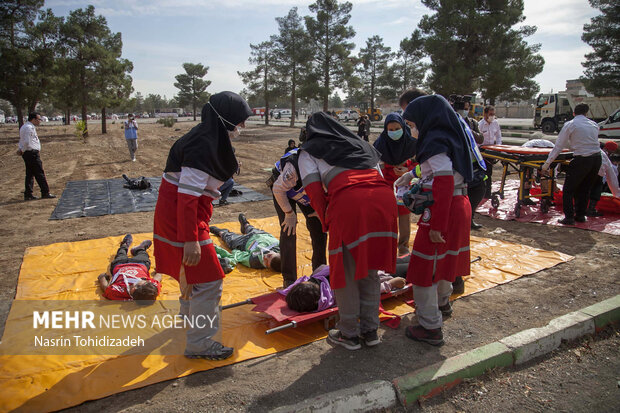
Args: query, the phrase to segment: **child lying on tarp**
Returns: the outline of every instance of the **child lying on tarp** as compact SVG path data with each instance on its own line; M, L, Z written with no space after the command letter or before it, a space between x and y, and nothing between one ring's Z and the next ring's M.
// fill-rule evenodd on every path
M221 238L231 250L227 259L233 264L240 263L248 267L258 269L269 268L277 272L281 272L281 264L279 243L278 239L266 232L252 226L247 220L244 214L239 214L238 218L241 226L241 234L237 234L228 230L219 228L215 226L210 226L210 232L215 235ZM223 264L221 258L219 263Z
M289 308L298 312L309 312L322 311L331 307L335 304L335 298L329 282L329 265L321 265L309 276L303 276L290 286L277 292L285 296L285 300ZM406 280L398 275L405 275L407 270L408 261L397 264L397 272L394 276L378 270L380 281L381 294L394 290L402 288L406 285Z
M133 239L132 234L127 234L122 240L115 256L110 265L109 271L111 275L105 273L98 275L98 281L100 286L103 291L103 296L111 300L125 300L154 301L160 292L162 275L157 273L152 278L149 273L151 263L148 253L145 251L151 246L152 241L146 240L137 246L131 249L131 258L127 253Z

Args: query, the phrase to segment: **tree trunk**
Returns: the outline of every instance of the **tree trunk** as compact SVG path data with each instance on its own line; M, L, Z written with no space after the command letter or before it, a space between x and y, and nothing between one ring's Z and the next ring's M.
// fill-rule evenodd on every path
M101 124L102 130L102 134L106 134L107 133L106 120L106 107L103 107L101 111L102 115Z
M196 112L197 106L196 108L196 103L194 100L193 105L193 120L196 121Z
M18 121L19 128L21 128L22 127L24 123L23 118L23 110L21 106L17 104L16 109L16 113Z
M265 115L264 113L265 121L265 126L268 126L269 124L269 103L266 99L265 104Z
M296 72L293 68L292 81L291 106L291 118L290 127L294 127L296 118Z
M85 75L85 69L80 70L80 82L82 99L81 106L82 121L84 122L84 127L83 138L86 138L88 136L87 121L87 108L86 104L87 100L87 96Z

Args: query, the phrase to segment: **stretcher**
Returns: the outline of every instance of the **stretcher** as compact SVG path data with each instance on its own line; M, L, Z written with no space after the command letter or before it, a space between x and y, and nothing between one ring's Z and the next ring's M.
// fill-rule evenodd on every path
M287 305L285 300L285 296L276 291L256 297L250 298L240 302L222 306L222 310L241 306L249 304L254 304L255 306L252 311L265 313L279 322L284 322L285 324L266 330L264 334L270 334L290 328L296 328L311 323L323 320L326 331L333 324L338 315L338 307L334 306L324 310L315 312L300 313L290 309ZM380 300L383 301L390 298L402 296L412 290L412 284L408 283L402 288L394 290L381 294ZM405 300L409 305L413 305L412 296ZM481 260L480 255L470 262L473 263ZM394 315L382 309L381 312L386 315Z
M535 198L540 198L541 213L546 214L553 202L556 179L555 166L559 164L568 164L573 157L573 153L566 150L562 151L552 163L547 176L539 172L553 148L533 148L505 145L487 145L481 147L481 152L486 161L490 163L500 162L503 167L500 189L492 193L491 204L495 210L500 206L500 199L504 200L504 189L507 176L514 174L519 174L518 198L514 210L515 217L520 217L520 209L526 199ZM541 191L536 194L530 194L529 190L534 182L541 183ZM535 175L534 170L538 171Z

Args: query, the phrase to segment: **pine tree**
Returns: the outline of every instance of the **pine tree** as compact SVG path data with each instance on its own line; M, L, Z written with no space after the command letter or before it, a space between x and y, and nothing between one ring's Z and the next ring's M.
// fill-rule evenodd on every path
M210 96L206 89L211 83L211 81L203 79L210 68L201 64L185 63L183 65L185 73L174 76L177 81L173 85L180 90L176 99L181 106L191 104L193 111L193 120L196 121L197 108L201 106L207 102Z
M354 28L347 25L351 16L352 5L349 1L339 4L337 0L318 0L309 6L310 11L316 16L305 16L306 29L317 53L315 58L314 67L315 75L320 87L319 94L323 101L323 110L327 112L329 104L329 98L335 87L345 87L347 77L351 77L353 70L353 65L350 59L350 52L355 48L355 44L347 41L355 36Z
M247 88L246 93L256 96L261 96L265 107L265 125L269 125L269 113L271 100L278 96L281 92L278 87L278 83L275 69L276 65L276 60L274 44L274 39L263 42L257 45L250 44L251 50L250 63L256 66L254 70L238 73Z
M401 40L399 50L396 55L397 59L388 69L384 75L387 86L380 93L383 98L390 100L396 99L406 90L413 87L419 87L423 84L428 65L421 60L425 57L424 46L424 41L419 30L415 29L410 37Z
M585 69L582 79L587 90L598 96L613 95L620 95L620 2L612 0L589 0L592 7L600 9L601 14L592 18L589 24L584 25L584 32L581 39L593 48L593 52L586 55L586 61L582 63Z
M389 62L393 55L390 47L385 46L381 37L376 35L367 40L365 48L360 49L359 56L360 63L358 67L358 71L367 100L371 109L370 113L374 114L375 102L375 98L379 93L387 84L385 76L388 70Z
M113 45L116 42L120 41L120 33L112 33L108 27L105 17L95 15L95 9L92 5L84 9L78 9L70 12L69 16L61 27L61 41L64 48L64 64L77 95L77 102L81 109L82 119L86 126L84 137L88 137L87 120L87 109L99 104L100 91L92 86L97 83L98 73L106 63L113 59L119 59L120 54Z
M291 117L290 126L294 126L296 114L296 106L298 98L312 93L307 90L317 83L308 80L314 55L314 51L307 33L302 23L302 19L297 12L297 7L293 7L285 17L276 18L279 28L279 34L274 37L274 56L276 63L276 67L281 83L283 89L290 94L290 104L292 113Z
M544 61L538 53L540 45L530 45L523 39L537 31L534 26L513 27L524 21L522 0L422 0L423 4L437 13L424 16L419 25L425 41L425 49L431 60L431 73L428 79L429 86L436 92L446 96L453 94L466 94L480 89L484 97L492 102L499 96L510 98L529 98L538 91L538 84L532 80L543 69Z

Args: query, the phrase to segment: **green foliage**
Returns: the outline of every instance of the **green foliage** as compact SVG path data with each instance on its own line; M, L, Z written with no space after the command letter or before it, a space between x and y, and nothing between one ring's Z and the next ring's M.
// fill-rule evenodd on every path
M173 127L174 125L177 121L178 120L172 117L162 117L164 118L159 118L157 121L158 124L162 124L165 127Z
M420 31L416 29L410 37L401 40L399 50L396 55L397 58L395 62L387 68L382 79L386 86L379 91L379 95L387 100L394 101L407 89L415 87L421 87L424 82L425 74L429 66L421 61L425 57L424 44Z
M311 63L314 58L315 51L302 23L302 19L297 12L297 8L293 7L285 17L276 18L279 29L279 34L273 37L275 65L279 80L279 87L281 91L290 94L290 106L292 111L291 126L294 126L297 98L305 98L313 96L316 92L312 87L316 85L311 76Z
M615 95L620 95L620 2L613 0L589 0L592 7L598 8L602 13L592 18L589 24L584 25L584 31L581 39L595 50L591 53L586 54L586 60L582 64L585 69L583 80L587 90L598 96Z
M354 47L354 43L347 41L355 36L355 30L348 24L351 17L352 4L348 2L340 3L336 0L318 0L308 7L314 16L305 16L305 24L310 38L316 51L316 55L313 64L314 78L319 86L318 93L323 101L323 111L328 109L329 97L332 93L334 88L345 87L347 79L351 78L353 71L353 64L350 58L350 54Z
M278 77L276 73L276 56L273 38L271 41L266 41L256 45L250 44L251 52L249 63L255 65L255 69L245 72L237 72L246 86L246 92L257 96L261 96L268 114L271 100L281 95L282 92L279 86ZM265 116L265 124L269 123L269 116Z
M367 40L365 48L360 49L359 56L360 62L357 69L361 81L363 92L369 105L374 111L375 105L375 98L388 84L386 75L389 68L389 62L393 56L391 48L384 45L383 40L380 36L376 35Z
M510 98L529 98L539 91L538 84L531 79L543 70L544 60L538 53L541 45L528 45L523 39L535 33L536 28L532 26L518 26L524 21L522 0L421 0L424 4L436 13L422 17L419 27L424 39L425 49L431 60L428 84L436 92L446 96L453 93L464 94L480 89L484 98L492 101L499 96Z
M74 133L77 138L83 139L87 137L87 125L85 121L84 120L80 120L75 123L75 129Z
M176 81L173 85L180 90L175 100L182 106L191 104L195 121L196 117L197 108L205 104L208 100L210 96L206 89L212 82L202 78L207 74L209 68L201 64L185 63L183 65L185 73L175 76Z

